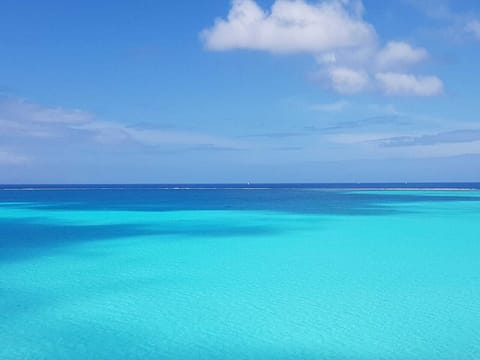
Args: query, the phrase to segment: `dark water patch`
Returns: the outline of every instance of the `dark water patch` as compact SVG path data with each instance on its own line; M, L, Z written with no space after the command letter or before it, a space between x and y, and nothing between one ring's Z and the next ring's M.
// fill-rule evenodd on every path
M213 213L207 220L184 221L180 218L148 222L134 223L127 215L113 224L92 225L63 222L54 223L48 218L42 216L42 210L69 211L134 211L153 212L221 210L226 211L266 211L291 214L308 214L354 216L359 215L368 216L391 215L423 211L419 207L403 205L424 203L439 204L458 202L474 202L480 204L480 197L473 194L450 192L372 192L337 190L272 189L263 191L252 191L224 189L220 190L193 190L185 191L152 189L148 190L123 190L115 189L99 190L79 191L72 190L56 191L0 191L0 207L4 206L4 217L0 219L0 259L16 258L37 252L80 242L116 239L150 235L158 237L159 241L167 241L184 236L192 238L225 237L225 238L237 236L248 237L279 233L286 230L274 225L270 226L259 223L247 221L240 216L238 222L225 223L216 220ZM35 210L39 218L9 218L8 212L11 207ZM297 223L298 228L306 225Z
M11 260L18 257L40 255L51 249L70 245L76 243L117 239L144 236L155 236L160 241L176 241L183 236L190 238L235 237L261 236L267 234L278 233L280 229L262 225L237 224L225 226L221 226L217 224L193 223L184 223L180 222L172 223L165 222L148 224L118 224L96 225L84 225L61 223L47 223L38 218L16 219L0 218L0 260Z
M191 190L185 191L150 189L146 190L130 189L95 189L80 191L71 190L55 191L50 190L38 191L0 191L0 203L31 202L22 206L29 208L44 208L56 210L81 210L85 211L97 210L156 211L162 212L167 211L193 210L197 211L208 210L220 210L271 211L306 214L359 215L385 215L408 211L405 207L396 209L395 204L402 203L435 202L480 202L480 197L464 193L460 194L453 192L448 194L442 193L431 194L423 192L414 193L410 192L354 192L343 190L316 190L294 189L245 190L221 189Z

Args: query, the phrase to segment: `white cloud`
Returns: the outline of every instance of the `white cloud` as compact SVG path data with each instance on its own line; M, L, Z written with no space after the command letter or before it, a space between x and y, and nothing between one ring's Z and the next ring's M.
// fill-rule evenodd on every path
M465 28L466 31L472 33L476 38L480 39L480 21L476 20L471 20L473 21L468 22Z
M426 59L428 55L427 51L422 48L414 48L409 44L405 42L392 41L387 43L385 47L378 52L376 62L377 60L377 66L381 69L386 69L401 68L418 63Z
M317 61L321 64L335 64L337 61L337 56L332 52L326 52L328 53L324 53L316 57Z
M361 3L348 1L325 1L314 5L301 0L276 0L273 4L270 11L266 12L254 0L234 0L232 7L226 19L217 19L212 28L204 30L201 35L208 49L215 50L249 49L269 51L274 53L289 52L321 52L336 49L357 47L369 45L375 41L376 35L373 27L361 18ZM351 2L349 7L344 5Z
M348 102L344 100L340 100L332 103L318 104L311 105L310 108L312 110L328 112L339 112L345 109L349 106Z
M357 93L364 90L368 87L369 81L369 77L367 72L344 67L333 67L328 69L328 76L330 79L331 85L336 92L347 94Z
M407 73L406 69L428 58L428 53L424 48L410 46L407 42L397 41L390 41L382 48L378 41L374 27L363 19L363 6L361 0L320 0L315 3L304 0L275 0L269 11L265 11L253 0L234 0L227 17L216 19L213 26L201 32L201 37L207 49L215 51L242 49L265 51L272 53L308 53L314 56L320 68L317 72L317 78L326 83L328 88L340 93L351 94L378 89L377 83L372 81L377 73L401 72L405 75L417 80L419 91L409 90L409 95L437 95L438 91L423 91L423 84L432 82L431 77L418 77ZM393 95L404 91L386 91ZM384 80L381 87L385 89Z
M388 72L383 73L377 73L375 77L384 93L391 95L404 95L427 96L440 95L443 91L443 84L440 79L434 76L416 76L411 74Z

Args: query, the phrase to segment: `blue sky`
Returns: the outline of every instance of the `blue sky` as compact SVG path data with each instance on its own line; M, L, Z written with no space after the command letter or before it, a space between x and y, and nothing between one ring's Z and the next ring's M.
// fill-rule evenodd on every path
M158 1L68 1L1 1L0 10L0 183L247 182L479 181L480 173L480 120L479 116L480 8L479 1L409 0L373 1L339 0L317 1L262 0Z

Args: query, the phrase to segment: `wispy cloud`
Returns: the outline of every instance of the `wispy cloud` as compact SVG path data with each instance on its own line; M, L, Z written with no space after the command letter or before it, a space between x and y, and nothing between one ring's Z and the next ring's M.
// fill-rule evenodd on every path
M285 146L283 147L276 147L272 148L272 150L283 151L298 151L303 150L303 147L297 146Z
M348 144L353 145L356 147L359 145L377 145L380 140L396 136L396 133L388 132L375 132L371 131L367 132L347 132L336 132L324 135L324 139L332 143L344 145Z
M480 40L480 20L471 20L466 24L465 29L468 32L473 34L476 38Z
M267 133L263 133L249 134L240 136L238 137L247 138L271 138L275 139L286 138L302 136L308 135L304 132L269 132Z
M403 0L412 6L419 11L432 18L440 20L451 20L456 17L450 6L449 0Z
M309 106L309 109L317 111L330 112L339 112L344 110L349 106L349 102L344 100L340 100L335 102L330 103L316 104Z
M253 0L235 0L226 18L217 18L213 26L201 32L201 37L207 49L214 51L224 51L238 49L247 49L274 53L308 53L316 58L319 69L312 78L320 80L328 87L339 93L352 94L373 90L382 91L388 95L432 96L441 93L443 85L440 79L434 76L419 76L412 73L412 67L428 58L427 50L402 41L390 41L382 46L374 27L363 18L363 3L359 0L326 0L313 3L302 0L275 0L269 10L264 10ZM385 78L384 74L393 73L403 76ZM405 87L405 76L412 80L409 85ZM401 85L394 85L398 81Z
M406 126L412 124L408 117L397 115L390 115L386 114L386 115L373 116L356 120L342 121L332 124L328 126L321 127L315 126L306 127L305 130L310 131L327 133L355 129L361 129L385 126Z
M394 115L401 116L405 115L400 111L392 104L379 104L376 103L368 105L368 109L372 111L377 114L386 115Z
M32 160L28 157L8 150L4 150L0 149L0 165L20 165L27 164Z
M238 140L208 134L167 129L126 125L119 122L99 120L94 114L76 109L70 109L44 106L24 99L12 98L7 97L0 100L0 135L4 137L4 142L28 148L44 144L40 148L56 146L66 152L73 144L85 147L102 146L109 146L113 148L120 146L145 146L169 149L181 149L191 151L227 151L244 149L246 145ZM23 163L27 162L27 157L0 150L1 163Z
M449 143L467 143L480 141L480 129L466 129L462 130L457 130L417 136L399 136L381 139L377 141L382 145L388 147L417 146L425 146Z
M445 34L450 37L456 40L465 38L466 33L474 36L473 37L480 40L480 19L470 12L463 12L454 10L450 0L405 0L415 8L427 16L440 22L443 27L441 33Z

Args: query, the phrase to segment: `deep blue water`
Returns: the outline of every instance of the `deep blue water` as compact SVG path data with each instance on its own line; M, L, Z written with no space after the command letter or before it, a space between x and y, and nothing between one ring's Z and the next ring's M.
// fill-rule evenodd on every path
M314 184L78 185L1 185L0 194L0 359L183 359L294 358L323 359L480 359L480 185L455 184Z

